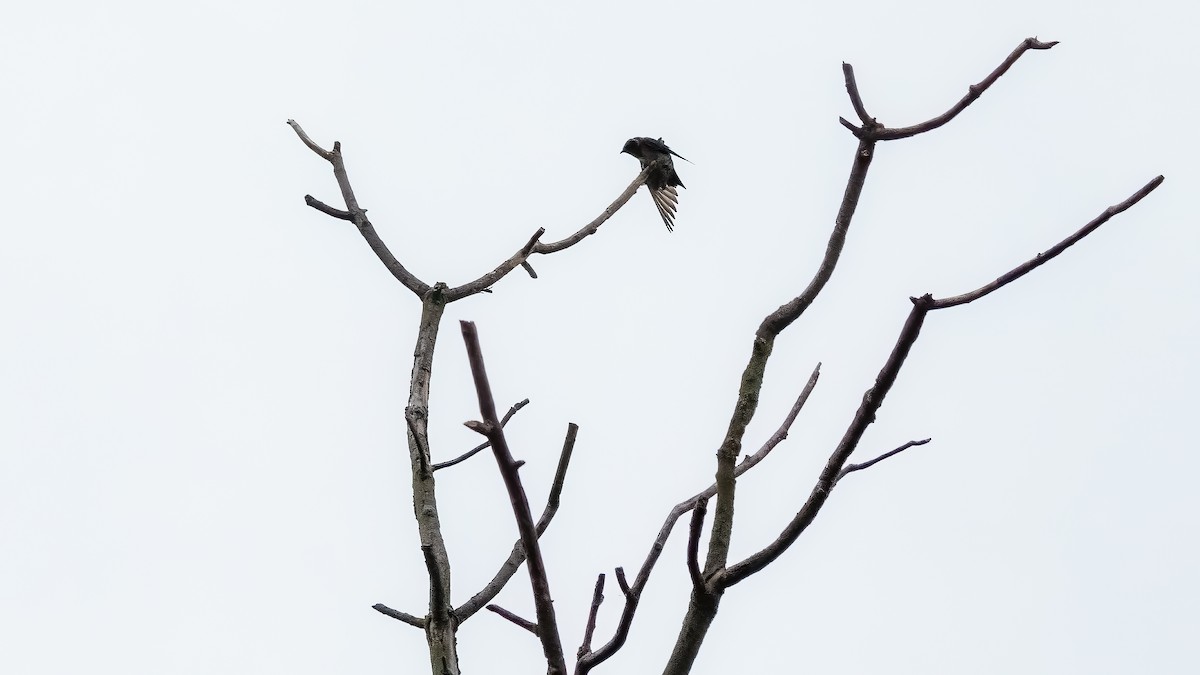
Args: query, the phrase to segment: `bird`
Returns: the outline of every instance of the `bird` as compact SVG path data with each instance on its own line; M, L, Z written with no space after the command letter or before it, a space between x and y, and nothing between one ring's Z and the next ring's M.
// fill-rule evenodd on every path
M661 138L635 137L626 141L621 152L628 154L638 159L643 170L652 165L655 166L646 179L652 199L669 232L673 231L674 219L678 202L678 194L676 187L685 188L674 167L672 156L689 161L669 148Z

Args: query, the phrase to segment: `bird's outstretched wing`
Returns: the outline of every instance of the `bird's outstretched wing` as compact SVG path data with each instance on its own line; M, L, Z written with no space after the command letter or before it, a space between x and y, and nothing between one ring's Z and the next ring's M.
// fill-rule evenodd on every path
M678 193L675 187L670 185L664 185L663 187L656 189L651 188L650 193L656 207L665 225L669 232L673 232L673 224L678 202Z

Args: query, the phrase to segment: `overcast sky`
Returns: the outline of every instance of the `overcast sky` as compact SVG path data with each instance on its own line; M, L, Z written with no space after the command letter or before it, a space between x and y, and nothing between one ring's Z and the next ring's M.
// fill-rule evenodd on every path
M305 207L304 194L338 204L331 168L302 145L284 121L293 117L323 146L340 139L357 196L392 249L423 281L466 282L508 257L540 226L555 240L593 219L637 174L637 161L618 152L629 136L660 136L687 158L675 233L666 232L644 190L583 245L533 262L541 278L519 274L447 310L434 368L431 434L435 461L453 457L478 442L460 423L478 416L457 322L477 321L499 406L532 399L508 428L536 512L540 510L568 421L582 426L562 508L543 542L565 646L575 652L596 573L638 568L669 507L708 484L757 322L804 287L823 251L855 150L840 63L854 63L869 111L891 127L939 115L1029 35L1062 44L1027 55L967 112L937 132L879 146L841 264L822 297L777 343L748 445L756 448L777 426L817 361L822 379L785 444L741 481L732 556L738 560L771 540L799 505L889 351L916 294L954 295L977 287L1048 247L1162 173L1164 186L1046 267L976 304L933 314L856 458L862 460L914 438L934 440L844 481L807 534L772 567L729 591L694 672L1111 673L1191 671L1200 656L1196 385L1200 372L1200 279L1196 271L1196 9L1180 2L652 3L326 3L245 1L234 3L25 3L7 8L0 30L3 225L0 264L0 671L13 674L424 673L428 663L422 633L371 610L375 602L423 615L427 584L412 518L403 416L419 303L385 271L352 226ZM486 453L437 477L457 603L491 578L517 535L494 463ZM689 592L679 531L658 565L626 648L597 673L658 673L672 646ZM458 641L464 673L543 673L538 641L487 611L463 624ZM527 579L518 575L498 602L532 618ZM610 588L597 640L610 636L620 594Z

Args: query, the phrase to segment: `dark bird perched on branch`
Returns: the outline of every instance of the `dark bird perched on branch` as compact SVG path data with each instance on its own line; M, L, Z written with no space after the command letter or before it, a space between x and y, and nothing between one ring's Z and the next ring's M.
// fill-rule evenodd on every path
M678 193L675 187L685 187L677 174L673 165L672 155L681 159L688 160L670 149L661 138L636 137L630 139L625 143L621 152L629 154L638 159L643 170L652 165L656 166L647 177L646 183L649 187L651 196L668 230L673 232L673 223L678 202Z

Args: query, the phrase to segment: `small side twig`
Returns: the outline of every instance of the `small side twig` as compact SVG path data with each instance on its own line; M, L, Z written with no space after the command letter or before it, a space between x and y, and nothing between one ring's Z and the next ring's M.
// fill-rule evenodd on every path
M864 470L878 463L902 452L912 447L926 444L930 442L932 438L927 438L920 440L916 440L910 441L894 449L884 453L868 461L855 464L849 464L842 468L834 482L835 484L848 474L857 471Z
M619 566L615 568L615 575L617 579L619 587L624 595L628 596L632 592L624 573L623 567Z
M338 219L353 222L355 217L348 211L340 210L326 204L310 195L305 195L305 201L307 205L321 212Z
M490 604L485 607L491 611L532 633L536 636L540 633L537 624L527 620L512 612L494 604Z
M431 471L436 471L456 465L470 458L486 448L490 447L490 443L485 441L463 454L453 459L434 464ZM510 407L500 422L501 426L505 426L508 422L517 412L530 403L530 399L526 398Z
M603 591L605 584L605 576L602 572L598 577L594 589L585 627L583 639L581 645L577 651L577 657L581 657L591 651L591 645L596 625L599 610L604 598Z
M372 608L385 615L420 629L425 629L426 623L424 618L415 616L398 610L393 609L381 603L376 603Z

